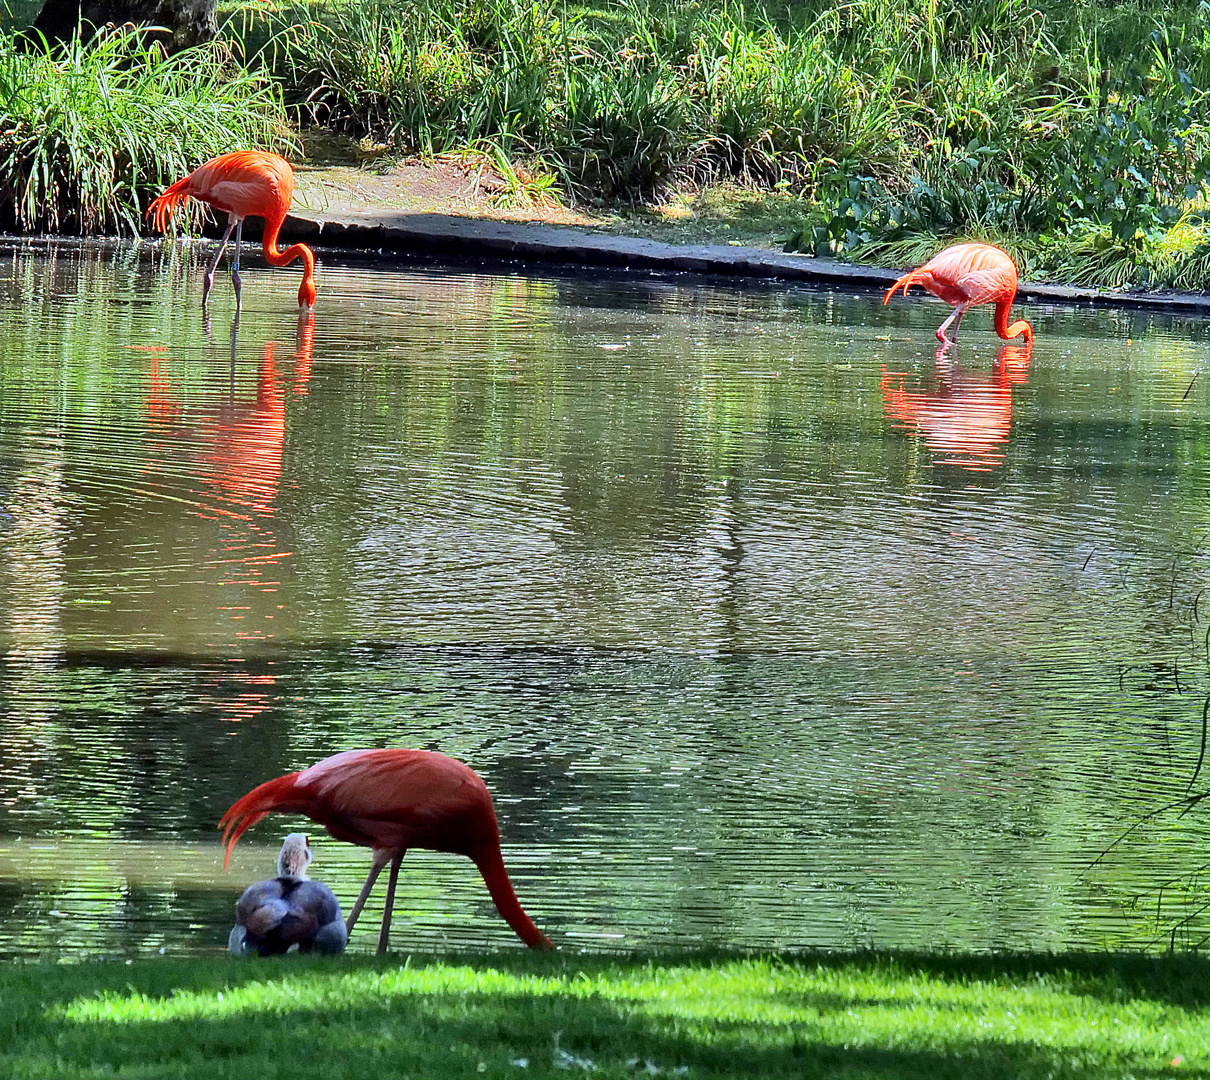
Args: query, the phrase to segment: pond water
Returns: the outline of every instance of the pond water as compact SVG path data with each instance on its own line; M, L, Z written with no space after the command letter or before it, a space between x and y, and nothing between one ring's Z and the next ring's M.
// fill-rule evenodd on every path
M1201 323L1117 310L1017 304L1038 333L1032 353L996 340L986 308L967 316L961 345L938 358L932 331L949 309L932 299L895 300L787 285L741 288L684 280L322 265L314 321L296 324L297 271L248 269L238 326L228 279L217 284L210 326L200 316L200 253L162 248L63 246L0 253L0 957L220 953L240 889L270 872L284 833L310 831L320 876L350 905L370 857L300 819L271 817L248 833L224 875L215 826L225 807L255 784L343 749L380 745L440 749L471 763L493 789L513 883L529 913L564 949L651 949L671 947L1184 948L1210 934L1203 873L1210 802L1183 813L1173 803L1210 787L1198 770L1208 679L1209 349ZM393 940L396 949L520 948L467 859L413 851L404 862ZM372 950L379 907L372 903L350 948Z

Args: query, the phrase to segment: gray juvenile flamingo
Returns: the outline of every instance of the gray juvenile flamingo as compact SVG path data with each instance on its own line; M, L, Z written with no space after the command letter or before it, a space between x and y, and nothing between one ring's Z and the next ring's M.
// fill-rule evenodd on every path
M301 833L291 833L286 838L277 859L277 877L252 884L242 894L236 906L236 922L229 936L229 951L236 956L283 954L296 946L300 952L342 953L348 940L338 900L326 885L309 879L306 870L312 858L308 837Z

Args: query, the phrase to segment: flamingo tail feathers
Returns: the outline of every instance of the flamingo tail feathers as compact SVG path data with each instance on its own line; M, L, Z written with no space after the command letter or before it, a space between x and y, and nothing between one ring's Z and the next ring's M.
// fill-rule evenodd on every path
M269 813L279 810L288 810L297 806L297 800L294 796L294 782L299 773L295 772L263 783L239 799L225 813L217 826L223 831L221 843L225 846L224 871L228 868L232 850L245 831L265 818Z
M167 220L179 206L183 205L192 196L189 185L191 177L186 177L170 186L148 206L146 216L154 216L154 223L157 230L162 232L166 230Z
M890 288L886 293L884 297L883 304L885 305L897 291L901 291L905 297L908 289L911 285L921 283L922 269L918 268L900 277Z

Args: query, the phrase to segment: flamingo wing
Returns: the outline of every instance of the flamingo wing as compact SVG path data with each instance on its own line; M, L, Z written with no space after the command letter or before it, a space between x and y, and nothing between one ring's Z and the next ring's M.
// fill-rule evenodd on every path
M199 167L190 177L190 190L192 195L220 209L242 216L264 216L268 213L287 212L293 197L293 173L287 162L276 155L248 151L222 155Z
M1006 296L1010 298L1015 294L1015 281L1009 283L1002 268L992 266L968 271L958 276L954 282L955 287L961 291L972 305L998 302Z
M490 807L490 797L483 782L469 767L444 755L420 750L353 750L326 758L300 773L295 784L341 820L386 820L412 828L436 825L481 808L485 800Z

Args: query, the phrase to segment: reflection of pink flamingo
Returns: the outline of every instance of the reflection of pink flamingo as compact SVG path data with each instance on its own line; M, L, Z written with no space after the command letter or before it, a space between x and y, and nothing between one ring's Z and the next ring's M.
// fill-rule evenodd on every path
M276 376L273 342L266 342L258 374L256 400L252 406L229 404L223 408L216 424L199 432L211 449L202 458L203 476L232 503L262 517L272 516L281 477L286 425L285 395ZM314 315L299 319L293 390L299 395L306 394L310 375L314 335Z
M314 315L309 315L299 321L293 380L292 387L294 394L301 397L307 395L311 374L314 334Z
M1033 333L1030 323L1022 319L1009 325L1008 319L1018 285L1017 268L1011 257L1000 248L980 243L957 244L946 248L923 266L900 277L884 296L884 304L901 288L906 297L909 286L919 285L954 307L954 311L936 331L937 338L944 343L950 342L945 333L951 322L955 323L952 336L955 341L964 312L971 306L988 303L995 304L995 329L1001 339L1010 339L1023 334L1026 345L1032 341Z
M970 469L987 469L1003 462L1011 427L1012 386L1026 382L1031 346L1001 346L992 376L963 371L946 357L946 347L939 349L936 358L939 387L930 393L906 390L907 373L883 371L880 386L885 416L897 425L920 436L934 453L938 464L955 464Z

